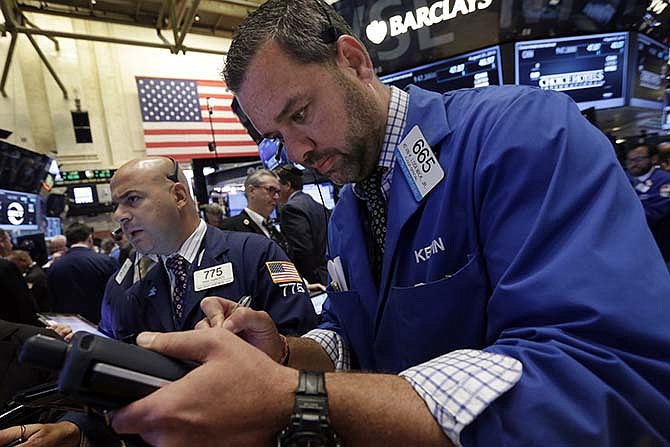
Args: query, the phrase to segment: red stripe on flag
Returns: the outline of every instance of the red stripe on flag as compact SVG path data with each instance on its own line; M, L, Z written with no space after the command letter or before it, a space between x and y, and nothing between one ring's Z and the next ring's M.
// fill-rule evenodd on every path
M220 87L224 87L225 89L226 85L225 82L221 81L209 80L196 80L197 85L200 86Z
M188 134L197 135L211 135L211 130L203 129L144 129L144 135L190 135ZM246 129L215 129L214 131L215 135L247 135Z
M209 142L207 141L188 141L182 142L178 141L176 142L152 142L146 143L146 148L157 148L180 147L207 147ZM220 148L220 150L224 150L228 146L256 146L255 142L252 140L248 141L226 141L221 143L217 142L217 148Z
M180 162L188 162L193 159L214 158L219 158L224 159L224 158L247 157L257 155L257 152L251 151L253 152L229 152L223 153L219 151L218 156L213 152L203 153L198 153L176 154L169 156Z

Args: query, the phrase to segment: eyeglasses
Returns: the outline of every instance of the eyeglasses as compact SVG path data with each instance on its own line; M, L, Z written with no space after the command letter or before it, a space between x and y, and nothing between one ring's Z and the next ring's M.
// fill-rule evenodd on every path
M274 187L271 187L260 185L259 188L262 188L266 190L270 195L271 196L280 195L281 191L281 190Z
M626 159L626 163L632 163L646 160L650 158L650 156L636 156L638 157L633 157Z

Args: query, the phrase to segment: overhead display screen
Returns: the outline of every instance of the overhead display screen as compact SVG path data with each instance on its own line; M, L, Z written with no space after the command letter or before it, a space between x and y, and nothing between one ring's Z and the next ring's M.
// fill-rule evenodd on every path
M502 77L499 46L495 46L410 69L380 77L381 81L388 85L393 85L403 90L408 84L415 84L425 89L442 93L452 90L502 84Z
M515 43L515 72L517 85L526 85L564 92L573 98L581 109L592 107L599 109L623 106L625 102L625 96L628 36L626 32L540 40Z
M666 89L666 79L668 58L668 47L644 35L640 34L637 37L637 44L635 74L632 85L630 105L640 107L659 109L663 108L663 102Z
M340 0L332 3L333 8L349 23L355 36L359 38L368 50L376 73L385 75L439 60L479 48L494 45L500 41L499 32L503 2L490 0L425 0Z
M7 230L34 230L38 229L39 223L39 196L35 194L11 191L4 190L0 189L0 228Z

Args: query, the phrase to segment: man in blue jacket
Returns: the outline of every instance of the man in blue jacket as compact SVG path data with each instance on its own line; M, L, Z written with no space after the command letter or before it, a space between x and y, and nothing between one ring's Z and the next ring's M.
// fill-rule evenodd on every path
M173 160L162 158L150 158L130 161L118 170L111 182L112 196L116 204L115 216L129 240L139 253L155 255L160 262L143 276L140 268L134 269L130 260L122 267L107 290L107 313L111 316L106 322L116 338L125 339L144 330L169 331L192 329L204 316L199 305L204 297L214 295L236 300L246 295L252 296L251 309L267 311L283 334L301 335L316 326L316 316L304 284L292 265L284 253L270 239L250 234L221 231L201 221L182 174ZM184 265L175 267L175 258Z
M307 445L346 446L594 446L669 445L670 332L668 328L670 278L649 231L644 231L644 214L605 136L587 122L567 95L513 86L463 90L441 95L412 87L406 92L384 86L375 76L369 54L338 15L316 0L268 0L241 25L227 55L225 79L256 128L267 138L281 138L292 160L316 169L344 186L329 225L331 273L340 289L329 292L322 327L284 345L268 319L254 311L234 311L233 303L218 300L208 311L213 326L222 326L196 333L140 334L138 344L178 357L205 360L197 372L115 413L112 426L120 432L140 433L150 443L177 445L188 442L231 445ZM364 375L342 371L351 368L369 372ZM312 372L321 369L337 370L326 374Z
M653 163L653 147L645 143L636 146L626 153L626 168L629 175L629 179L643 206L648 224L666 263L670 263L670 173L662 169Z

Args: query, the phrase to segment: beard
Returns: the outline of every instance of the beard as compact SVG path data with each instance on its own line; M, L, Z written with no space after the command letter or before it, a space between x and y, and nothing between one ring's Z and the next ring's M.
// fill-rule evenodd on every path
M351 80L335 68L334 75L337 84L341 87L347 112L346 116L345 147L341 149L335 148L327 148L322 150L317 154L311 154L313 159L307 161L314 162L332 156L338 156L338 162L325 174L336 184L340 185L360 181L368 177L376 167L383 140L385 124L378 112L378 105L373 96L357 83Z

